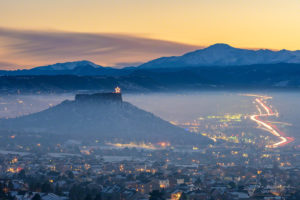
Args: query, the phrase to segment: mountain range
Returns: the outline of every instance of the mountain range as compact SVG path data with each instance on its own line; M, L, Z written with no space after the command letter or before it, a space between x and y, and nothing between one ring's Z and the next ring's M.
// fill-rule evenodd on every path
M237 88L241 89L248 88L300 88L300 51L293 51L283 50L279 51L263 50L238 49L225 44L216 44L209 47L192 52L187 53L181 56L165 57L156 59L136 67L126 67L121 69L97 65L89 61L81 61L62 63L34 68L26 70L18 70L10 71L4 70L0 71L0 92L13 92L17 90L28 91L44 91L48 92L80 90L111 90L118 85L122 87L123 91L167 91L211 88Z
M217 66L239 66L243 65L266 64L291 63L300 63L300 51L289 51L287 50L275 51L260 49L262 50L257 50L241 49L232 47L226 44L215 44L206 48L187 53L181 56L165 57L159 58L143 64L138 67L145 68L167 68L182 67Z
M211 66L240 66L260 64L300 63L300 50L294 51L283 50L277 51L268 50L266 49L254 50L235 48L225 44L215 44L206 48L187 53L181 56L163 57L147 62L136 67L126 67L121 69L101 66L87 60L62 63L57 63L52 65L36 67L31 69L17 70L0 70L0 75L75 75L79 75L83 76L88 75L122 75L131 73L133 71L143 69L172 68Z

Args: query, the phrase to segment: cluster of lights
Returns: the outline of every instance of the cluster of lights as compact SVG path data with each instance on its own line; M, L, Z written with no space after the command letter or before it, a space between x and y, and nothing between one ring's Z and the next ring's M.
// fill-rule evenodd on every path
M145 142L139 143L131 142L129 143L105 143L108 145L120 148L138 148L149 149L153 150L157 149L153 144L149 143L143 143Z
M23 169L19 167L17 168L13 168L11 167L7 169L7 172L14 173L18 173Z

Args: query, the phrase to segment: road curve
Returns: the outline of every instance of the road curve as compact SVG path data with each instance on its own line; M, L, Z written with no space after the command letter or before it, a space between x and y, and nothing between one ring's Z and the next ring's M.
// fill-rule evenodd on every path
M284 133L278 129L276 125L270 124L259 118L262 117L267 117L274 116L278 116L278 113L274 113L272 109L263 102L263 100L265 100L269 98L269 97L264 98L264 96L260 96L256 98L255 101L260 107L262 107L265 112L266 113L261 113L258 115L251 115L250 118L252 120L258 124L258 125L263 127L269 132L273 135L277 137L279 141L271 145L267 145L267 147L271 148L275 148L283 146L293 141L294 141L294 139L289 137L286 137L285 133Z

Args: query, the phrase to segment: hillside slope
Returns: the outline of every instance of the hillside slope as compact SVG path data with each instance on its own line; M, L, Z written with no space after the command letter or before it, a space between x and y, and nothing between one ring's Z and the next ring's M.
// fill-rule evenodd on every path
M202 136L192 134L161 119L148 112L140 109L127 102L110 100L108 101L82 101L77 100L73 101L65 101L58 105L43 111L29 115L13 119L4 119L0 120L1 130L11 130L41 133L51 133L67 135L71 138L82 139L96 139L108 141L128 142L135 141L142 142L142 141L155 143L163 141L167 141L173 144L198 144L210 141Z

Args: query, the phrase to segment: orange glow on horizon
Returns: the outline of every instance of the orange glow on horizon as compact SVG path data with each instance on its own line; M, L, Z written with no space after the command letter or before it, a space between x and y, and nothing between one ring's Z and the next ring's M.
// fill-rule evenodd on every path
M124 62L145 62L152 59L163 56L177 55L194 49L218 43L226 43L235 47L256 49L261 48L278 50L283 49L296 50L300 48L300 26L296 26L300 20L299 10L300 6L300 0L285 1L281 0L245 0L241 1L233 0L220 1L202 0L189 0L188 2L176 0L155 0L149 1L131 0L126 2L119 0L112 1L106 0L100 1L92 0L80 1L82 0L63 1L43 0L45 1L33 0L21 1L12 0L1 2L1 17L6 20L0 21L0 64L16 64L8 67L15 68L19 65L24 68L28 68L58 62L71 61L79 57L64 57L58 60L59 54L53 55L32 55L25 50L10 49L8 48L26 43L18 38L12 41L2 38L1 28L51 32L57 31L86 34L91 33L116 34L122 34L155 39L162 43L170 41L184 45L190 45L190 47L176 47L182 51L175 52L157 52L149 47L149 52L143 52L133 49L131 54L125 49L117 53L107 53L101 56L97 55L83 57L101 65L110 66ZM36 53L40 47L32 44L32 50ZM129 49L132 38L128 38L128 45ZM132 46L141 46L142 41ZM106 47L113 51L115 46ZM18 37L18 32L13 36ZM38 37L43 43L43 38ZM85 52L91 50L87 48Z

